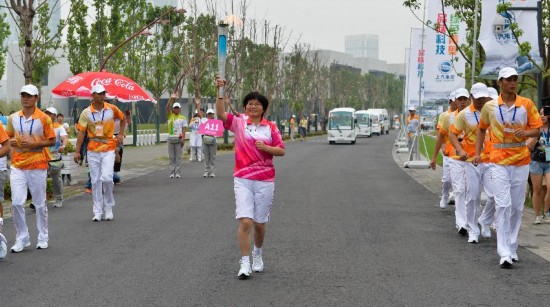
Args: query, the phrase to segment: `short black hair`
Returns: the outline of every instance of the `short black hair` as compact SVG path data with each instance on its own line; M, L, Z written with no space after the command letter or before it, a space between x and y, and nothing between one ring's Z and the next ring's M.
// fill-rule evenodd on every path
M58 112L57 117L62 116L60 117L64 117L65 116L61 113L59 113Z
M243 102L243 107L246 108L246 106L250 100L258 100L262 105L263 109L262 118L265 113L266 112L269 105L269 101L268 101L267 97L266 97L258 92L251 92L244 97Z

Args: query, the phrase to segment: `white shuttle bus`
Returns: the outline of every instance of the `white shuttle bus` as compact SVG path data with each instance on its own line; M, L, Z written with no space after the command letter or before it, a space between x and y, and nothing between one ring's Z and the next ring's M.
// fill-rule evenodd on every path
M357 136L360 137L371 137L372 135L372 121L371 117L366 110L360 110L355 112L356 122Z
M389 122L389 118L388 113L386 109L369 109L368 108L367 113L371 115L372 121L372 133L375 134L380 135L386 133L384 134L389 134L389 129L390 127Z
M329 144L334 144L337 142L351 142L351 144L355 144L357 135L355 115L355 109L351 108L335 108L329 112L328 119L328 128L327 135Z

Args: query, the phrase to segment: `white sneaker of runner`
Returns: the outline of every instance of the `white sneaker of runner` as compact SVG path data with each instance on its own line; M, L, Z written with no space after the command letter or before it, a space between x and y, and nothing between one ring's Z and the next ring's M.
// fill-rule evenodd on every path
M101 221L101 216L103 215L99 214L95 214L92 220L92 221L97 222Z
M54 204L53 203L53 207L58 208L62 207L62 201L60 200L56 200Z
M475 244L479 242L478 236L473 235L469 235L468 243L473 243Z
M204 178L208 177L209 175L208 171L207 173L206 171L203 175Z
M240 264L240 269L238 273L238 278L241 279L246 279L250 276L251 272L251 270L250 263L246 261L242 261L241 259Z
M36 246L37 249L47 249L48 247L48 242L46 241L38 241L37 245Z
M536 217L534 223L535 224L541 224L543 219L543 215L539 215L537 216Z
M445 209L447 206L447 202L442 198L439 205L441 209Z
M175 177L176 178L181 178L180 174L176 174Z
M169 178L174 178L175 175L174 174L170 174Z
M262 255L260 254L258 255L253 255L252 270L255 272L259 272L263 271L263 262Z
M20 241L16 241L16 243L12 246L11 251L13 253L18 253L22 251L23 251L24 248L30 246L30 242L27 238L27 240Z
M113 220L113 214L112 207L106 207L105 210L105 219L106 221L110 221Z
M7 241L3 235L3 234L0 233L0 259L2 259L6 257L8 250L7 245Z
M482 224L480 224L481 226L481 233L484 238L491 238L491 231L490 226Z

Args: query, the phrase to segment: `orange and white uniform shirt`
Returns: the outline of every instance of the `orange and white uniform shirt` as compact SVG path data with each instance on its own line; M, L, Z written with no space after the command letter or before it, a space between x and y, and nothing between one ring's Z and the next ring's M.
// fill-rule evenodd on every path
M0 121L0 143L2 143L9 139L9 137L2 123ZM1 167L0 170L2 170ZM1 144L0 146L1 148ZM5 171L5 168L4 169Z
M124 120L124 113L122 112L114 105L104 102L104 106L102 110L95 110L93 104L82 111L76 127L78 131L86 132L89 138L88 151L97 152L101 152L114 151L117 146L117 140L114 136L115 130L115 119Z
M414 116L407 116L406 121L407 125L408 137L410 138L415 134L418 129L418 127L420 124L420 116L415 114Z
M19 145L23 139L30 138L36 141L47 140L55 138L55 133L53 128L53 124L50 117L37 108L35 110L31 117L25 119L22 110L9 116L6 132L10 138L14 137ZM11 155L12 155L11 166L20 169L25 170L40 169L47 170L49 157L43 148L32 149L24 148L17 146L12 146Z
M481 112L479 127L483 129L489 129L489 136L493 145L489 157L489 162L501 165L513 165L518 166L530 164L530 153L528 147L523 144L528 138L518 137L513 133L515 129L529 130L538 128L542 126L540 114L535 105L530 99L516 95L516 99L514 105L509 109L499 96L498 101L494 100L485 104ZM511 147L499 148L499 144L509 144Z
M446 112L441 114L437 126L438 132L444 136L444 147L442 150L444 156L451 156L455 154L455 150L450 141L449 134L450 128L453 123L458 112L457 110L453 111L449 110Z
M475 109L474 105L470 104L469 106L457 114L450 128L451 132L457 135L463 134L463 139L461 143L462 148L468 155L467 161L472 161L475 155L475 146L477 137L477 133L479 129L479 124L481 112ZM483 151L481 155L481 162L484 163L489 162L489 155L492 149L489 135L486 134ZM459 156L453 156L454 159L459 159Z

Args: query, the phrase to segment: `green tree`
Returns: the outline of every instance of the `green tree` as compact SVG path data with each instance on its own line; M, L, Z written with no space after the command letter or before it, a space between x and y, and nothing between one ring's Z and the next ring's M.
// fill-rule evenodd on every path
M442 7L453 7L456 11L459 18L465 22L467 27L466 32L466 40L468 43L458 46L467 63L466 72L466 81L471 80L472 70L472 64L471 60L474 46L478 55L474 71L475 76L481 69L485 61L485 54L480 44L478 44L473 32L475 19L474 1L450 0L441 0ZM550 96L550 64L548 58L550 54L550 0L542 0L542 36L544 44L541 56L543 60L543 83L541 84L544 98ZM517 23L512 23L511 27L518 40L519 49L522 54L527 54L530 49L530 44L521 41L521 36L523 29L519 29ZM537 86L533 75L523 75L518 90L520 93L525 90L533 92L532 88ZM420 0L404 0L403 5L409 8L414 15L420 20L422 20L417 13L422 4ZM497 8L498 11L506 10L510 5L510 3L500 3ZM477 81L484 81L491 86L496 87L496 81L482 80ZM481 23L481 8L477 17L479 30ZM427 21L426 25L432 28L437 24L433 21Z
M70 65L70 69L73 74L77 74L88 71L92 71L92 66L93 68L95 63L97 66L97 59L93 62L90 52L91 40L91 35L86 22L86 18L88 14L88 7L85 3L85 0L73 0L71 3L73 13L70 20L68 20L67 42L66 46L67 54L67 58Z
M8 49L8 48L4 42L8 38L11 33L10 31L8 22L6 21L7 17L7 14L1 12L0 17L0 76L3 76L5 71L6 56Z
M48 23L54 10L59 10L60 6L59 1L54 2L52 6L45 0L38 1L35 7L35 1L31 0L25 1L20 1L10 0L8 6L13 17L17 22L17 28L20 38L20 47L23 60L22 61L23 67L20 67L23 73L26 84L33 83L40 87L42 79L50 67L58 62L58 58L62 56L62 51L60 51L61 41L61 34L66 22L60 20L56 33L51 33L48 27ZM36 16L39 19L35 20Z

